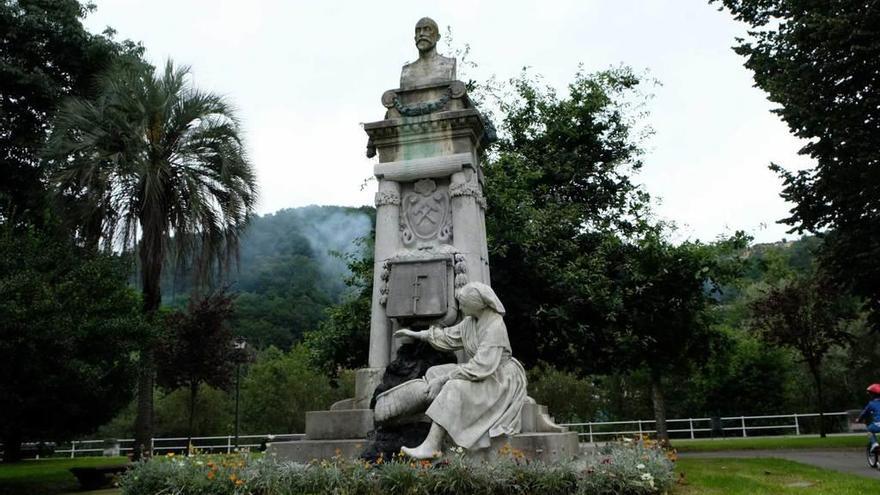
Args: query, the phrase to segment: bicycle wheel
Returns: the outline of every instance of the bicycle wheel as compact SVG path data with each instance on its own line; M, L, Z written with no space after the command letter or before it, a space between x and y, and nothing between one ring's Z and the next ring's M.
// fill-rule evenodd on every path
M866 449L867 462L869 467L874 468L878 468L878 453L880 453L880 447L872 450L870 443Z

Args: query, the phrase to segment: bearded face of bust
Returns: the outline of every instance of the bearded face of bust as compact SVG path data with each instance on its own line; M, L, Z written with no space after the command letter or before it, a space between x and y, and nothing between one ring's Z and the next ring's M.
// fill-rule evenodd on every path
M417 49L422 53L432 50L440 38L439 30L437 24L432 20L428 18L423 18L416 24L414 37Z

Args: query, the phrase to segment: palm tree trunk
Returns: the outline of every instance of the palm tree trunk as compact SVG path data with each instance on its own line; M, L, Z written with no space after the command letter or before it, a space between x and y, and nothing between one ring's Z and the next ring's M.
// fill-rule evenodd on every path
M187 452L189 456L192 452L192 448L193 428L197 396L199 387L199 382L192 382L190 385L190 395L188 427Z
M154 375L153 349L144 348L140 354L138 375L137 408L137 413L135 425L135 440L133 454L133 460L140 460L145 454L148 458L152 453L153 397Z
M139 460L146 450L148 456L151 452L151 447L153 432L153 401L155 366L153 357L154 351L151 343L147 343L140 355L138 386L137 415L135 426L135 443L133 455L134 460ZM143 312L148 320L154 320L161 303L161 288L160 283L162 268L164 260L163 237L162 233L147 227L144 231L144 236L141 243L140 256L142 280Z
M667 428L665 399L662 387L662 377L660 373L652 370L651 375L652 396L656 429L657 440L664 445L668 444L669 438Z

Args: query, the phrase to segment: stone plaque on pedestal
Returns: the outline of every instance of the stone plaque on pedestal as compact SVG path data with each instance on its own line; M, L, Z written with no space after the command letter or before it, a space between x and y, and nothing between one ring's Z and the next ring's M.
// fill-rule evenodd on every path
M390 318L422 319L441 316L447 313L447 261L442 260L415 260L398 262L391 265L390 278L388 285L389 291L386 307L386 314Z

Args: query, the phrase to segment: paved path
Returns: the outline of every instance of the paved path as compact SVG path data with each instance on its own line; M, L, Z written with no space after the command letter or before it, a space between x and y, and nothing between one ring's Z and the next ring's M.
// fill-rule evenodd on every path
M682 458L779 458L819 467L857 475L880 479L880 470L872 469L867 466L865 453L864 449L780 449L778 450L740 450L709 452L685 452L677 454Z

